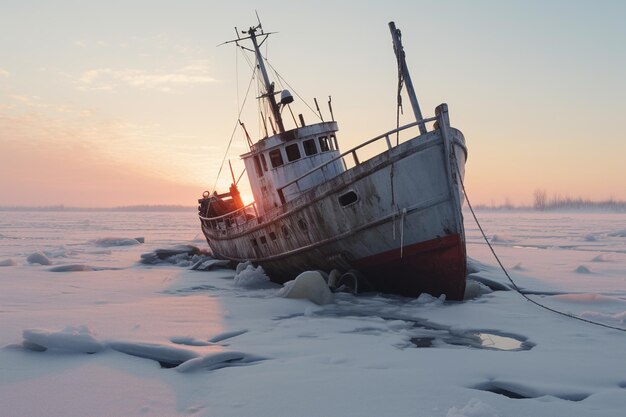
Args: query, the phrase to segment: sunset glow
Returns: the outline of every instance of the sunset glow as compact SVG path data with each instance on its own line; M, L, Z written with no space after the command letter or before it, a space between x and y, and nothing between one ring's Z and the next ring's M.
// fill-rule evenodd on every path
M85 207L155 204L193 205L205 190L228 187L230 176L227 164L215 182L249 81L249 66L232 45L215 46L236 36L233 27L243 28L256 23L256 8L266 31L278 32L268 41L267 56L273 65L309 104L316 96L322 105L331 94L341 149L346 150L395 126L396 69L387 22L394 19L402 30L407 59L424 116L432 116L438 103L448 102L453 125L463 131L469 148L465 185L474 204L531 204L535 189L545 189L549 195L626 200L626 142L620 122L625 112L626 29L622 21L626 8L622 2L606 1L599 4L566 1L492 2L324 2L312 4L246 1L225 5L196 1L177 3L131 2L30 2L4 1L0 18L0 168L0 206L40 206L60 204ZM244 136L237 128L228 156L238 177L243 167L237 157L248 150ZM260 135L252 95L248 99L253 105L242 117L254 140ZM309 121L315 117L297 97L293 107ZM403 123L412 121L406 98ZM241 186L245 201L250 201L246 186Z

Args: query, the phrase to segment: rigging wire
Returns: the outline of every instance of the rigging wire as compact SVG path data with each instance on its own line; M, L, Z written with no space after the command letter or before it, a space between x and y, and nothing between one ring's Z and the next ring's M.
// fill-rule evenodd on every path
M215 192L222 170L230 148L232 144L235 133L236 132L243 109L247 100L252 83L255 78L256 71L254 71L251 78L247 88L246 94L243 102L239 110L237 120L234 127L226 150L223 158L214 184L212 193Z
M309 109L315 116L321 120L319 114L315 112L315 111L299 94L284 78L280 75L267 59L264 60L271 69L280 83L281 79L285 84Z
M263 104L259 101L257 101L257 116L258 127L257 125L258 132L263 132L263 114L265 114L265 109L261 107ZM257 69L256 65L253 64L248 54L246 54L246 48L239 46L239 48L249 67L253 73L253 77ZM256 86L257 96L258 97L262 96L260 84L261 82L259 78Z
M537 306L548 311L573 319L577 320L598 326L615 330L626 332L625 328L610 325L587 319L554 309L538 302L532 299L520 289L511 277L499 258L488 239L472 207L467 193L465 189L463 180L459 174L460 182L469 208L478 227L484 239L500 267L513 286L515 291L528 301Z

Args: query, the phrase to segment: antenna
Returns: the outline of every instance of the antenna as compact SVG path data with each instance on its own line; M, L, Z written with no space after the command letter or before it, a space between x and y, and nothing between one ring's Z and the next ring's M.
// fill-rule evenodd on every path
M261 22L259 16L258 12L255 8L255 13L257 18L258 24L258 28L262 29L261 30L261 33L263 33L263 30Z
M316 98L314 98L315 105L321 120L322 120L322 122L324 121L323 116L321 112Z

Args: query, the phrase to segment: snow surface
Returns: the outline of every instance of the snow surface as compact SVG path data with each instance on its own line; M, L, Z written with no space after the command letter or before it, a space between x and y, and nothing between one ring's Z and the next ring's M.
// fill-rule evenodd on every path
M279 297L282 287L271 283L254 266L243 266L236 281L236 271L209 261L194 213L31 213L3 212L0 225L0 416L29 416L425 416L448 417L539 416L622 416L626 407L626 334L552 314L521 298L500 271L476 226L466 221L469 262L468 290L465 302L450 302L424 294L416 299L374 294L335 293L331 303L319 306L309 300ZM532 298L560 311L626 328L626 214L479 212L482 223L500 258L522 290ZM28 262L28 256L40 252L53 266ZM210 271L189 269L206 264ZM576 272L583 265L590 273Z

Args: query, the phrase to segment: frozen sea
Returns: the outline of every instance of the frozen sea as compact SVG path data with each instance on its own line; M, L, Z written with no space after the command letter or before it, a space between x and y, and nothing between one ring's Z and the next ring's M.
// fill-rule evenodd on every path
M0 417L198 416L432 416L453 417L534 416L623 416L626 409L626 333L585 323L541 309L512 290L470 216L466 213L467 246L469 255L468 296L464 302L448 302L425 295L415 299L372 294L335 293L333 302L324 305L280 296L281 288L250 269L245 277L230 269L192 270L190 266L206 261L202 254L173 256L152 264L140 264L141 255L183 244L206 249L194 212L0 212ZM478 211L479 219L501 260L521 289L533 299L565 313L626 329L626 214L609 213Z

